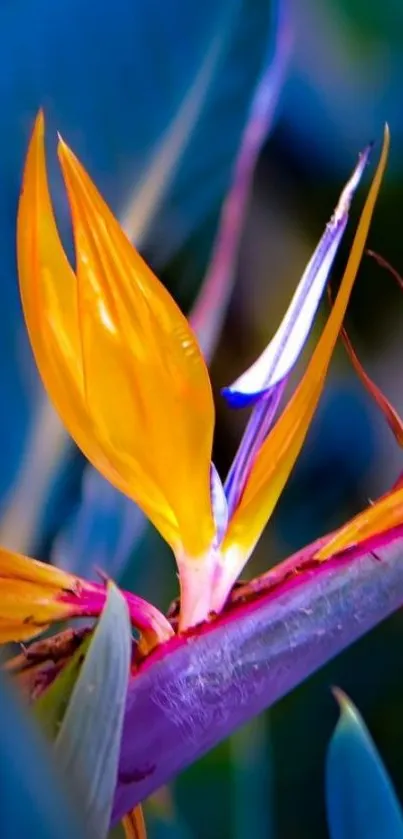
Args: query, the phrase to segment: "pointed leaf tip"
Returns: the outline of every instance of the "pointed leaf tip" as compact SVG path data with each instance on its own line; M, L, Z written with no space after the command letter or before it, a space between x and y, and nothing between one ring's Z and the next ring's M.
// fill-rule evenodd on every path
M329 831L331 839L387 839L403 839L403 818L400 806L387 773L370 735L357 709L344 692L337 688L333 690L341 709L341 715L329 746L326 767L326 796Z
M356 719L360 719L358 712L356 708L346 693L342 689L337 686L332 686L332 693L339 707L341 715L349 715Z

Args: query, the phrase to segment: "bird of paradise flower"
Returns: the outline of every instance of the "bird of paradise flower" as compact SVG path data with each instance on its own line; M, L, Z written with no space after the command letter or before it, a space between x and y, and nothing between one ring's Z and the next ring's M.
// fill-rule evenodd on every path
M249 558L277 502L298 455L315 412L361 258L388 155L389 135L386 129L379 163L360 220L340 288L330 315L300 383L277 419L289 376L306 341L335 256L347 224L350 203L368 161L370 147L363 152L299 284L281 326L263 354L224 394L231 405L253 405L250 419L224 486L211 461L215 408L208 371L194 335L184 315L126 237L81 164L63 140L59 139L59 157L71 208L76 252L76 272L70 267L58 234L48 188L44 147L44 119L38 115L28 153L18 215L18 266L24 314L34 355L46 389L70 434L93 465L116 487L137 502L174 551L180 580L180 633L221 613L236 581ZM105 585L87 581L4 549L0 553L0 641L31 639L54 621L75 616L100 614L105 601ZM401 490L397 489L325 541L317 557L322 559L394 526L401 517ZM140 631L144 650L173 635L172 623L153 606L126 592L132 623Z

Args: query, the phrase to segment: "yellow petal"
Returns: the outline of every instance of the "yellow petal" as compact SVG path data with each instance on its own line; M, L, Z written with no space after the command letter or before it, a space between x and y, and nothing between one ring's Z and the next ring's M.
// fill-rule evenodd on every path
M0 645L4 645L10 643L15 643L24 642L32 639L36 636L46 631L49 625L48 623L37 625L33 624L28 621L25 623L22 621L13 621L9 619L0 617Z
M36 360L49 395L71 435L94 466L119 489L135 500L175 550L197 557L206 550L214 534L210 497L210 467L214 414L214 408L208 372L194 336L176 304L127 239L80 163L62 141L59 145L59 155L71 206L76 250L77 276L69 269L57 232L48 191L43 142L43 120L38 119L28 155L18 219L18 260L24 311Z
M389 132L386 126L381 157L361 216L346 268L334 306L302 380L280 418L259 451L239 506L234 515L223 548L228 553L228 561L238 563L240 555L248 558L277 502L301 449L321 394L332 354L343 320L362 255L374 208L387 161L389 145Z
M71 612L71 606L60 599L66 591L74 590L78 579L60 570L7 550L0 549L0 643L26 640L45 630L50 623L65 619Z
M403 488L399 488L383 497L355 517L338 531L314 557L318 559L325 560L336 554L362 542L382 534L403 524Z
M56 590L70 590L74 589L77 583L77 578L60 569L6 549L0 547L0 578L14 578L47 586Z
M27 157L18 215L17 238L18 266L22 301L28 332L40 371L46 370L46 378L53 378L58 400L64 404L66 397L63 391L63 383L67 380L67 386L82 392L82 363L78 323L76 279L65 255L58 233L52 208L47 182L44 147L44 122L42 112L37 118Z

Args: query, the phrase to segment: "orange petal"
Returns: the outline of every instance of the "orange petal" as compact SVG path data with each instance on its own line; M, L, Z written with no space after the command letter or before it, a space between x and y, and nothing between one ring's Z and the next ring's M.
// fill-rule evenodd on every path
M386 126L381 157L363 210L345 271L334 306L302 380L280 418L259 451L239 506L234 515L224 545L228 563L239 571L251 552L276 504L301 449L321 394L334 347L341 327L353 285L360 263L374 208L387 161L389 145L389 133Z
M21 291L31 342L45 386L71 435L94 466L119 489L135 500L175 550L197 557L206 550L214 535L209 482L214 409L208 372L193 333L176 304L127 239L80 163L61 140L59 154L72 211L77 265L77 278L69 269L57 232L48 191L43 142L43 119L38 118L27 159L18 220L18 256Z
M147 833L143 813L142 806L140 804L124 817L122 821L122 825L126 839L147 839Z
M403 524L403 488L401 487L384 496L355 517L338 531L324 546L316 555L317 559L325 560L351 547Z
M26 640L44 631L50 623L64 619L71 614L71 606L59 599L65 591L73 590L78 580L60 570L7 550L0 549L0 643Z
M70 574L51 565L46 564L23 555L1 548L0 549L0 578L17 578L25 581L43 585L56 590L70 590L74 589L77 583L77 578Z
M45 372L47 379L51 377L57 401L63 405L67 401L63 385L82 393L82 361L77 306L76 278L65 255L56 226L47 183L44 146L44 122L42 112L37 118L27 157L18 215L17 238L18 264L21 296L28 333L41 373Z

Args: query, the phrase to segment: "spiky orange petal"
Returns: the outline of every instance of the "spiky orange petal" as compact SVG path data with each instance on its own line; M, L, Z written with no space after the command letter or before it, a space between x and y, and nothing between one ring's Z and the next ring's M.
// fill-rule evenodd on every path
M345 550L402 525L403 525L403 488L399 487L372 504L337 531L316 555L317 559L325 560Z
M71 607L62 600L63 593L73 591L77 584L77 578L58 569L4 549L0 549L0 643L27 640L44 631L50 623L65 619L71 614Z

